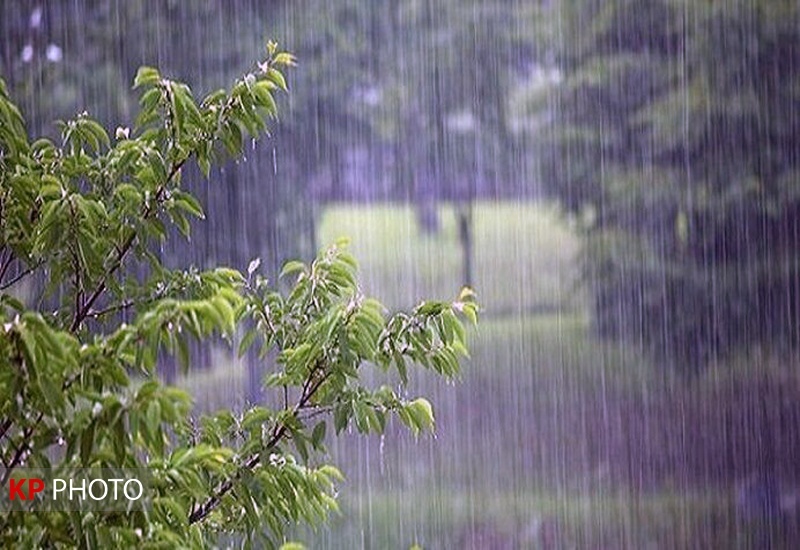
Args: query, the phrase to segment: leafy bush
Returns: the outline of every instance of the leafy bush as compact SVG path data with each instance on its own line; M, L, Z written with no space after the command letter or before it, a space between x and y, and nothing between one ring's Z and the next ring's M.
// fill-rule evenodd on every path
M269 43L266 59L227 90L213 92L197 103L187 85L165 78L155 68L140 68L134 83L141 91L141 111L135 129L118 128L112 141L102 126L85 114L61 124L62 144L43 139L30 143L20 114L0 80L0 220L0 455L3 487L18 468L51 468L63 478L79 468L147 468L152 478L152 507L145 511L98 516L87 511L23 513L3 512L0 536L3 546L205 546L225 533L274 548L283 542L285 529L299 522L317 524L336 508L334 484L342 477L335 467L319 463L330 421L336 433L353 424L362 433L382 431L392 412L415 434L434 427L432 407L424 398L405 399L387 384L374 390L360 382L360 370L373 367L406 384L409 365L418 364L450 379L459 376L459 357L466 354L463 317L475 322L477 308L467 288L454 303L425 302L410 312L387 315L381 304L360 294L355 261L340 243L321 253L311 265L289 262L281 275L291 281L288 292L279 292L258 274L258 261L252 262L245 274L230 268L166 270L156 248L176 229L188 238L191 218L203 218L202 207L180 182L184 166L193 161L207 177L212 164L241 154L244 136L258 137L276 114L275 91L287 89L281 69L293 64L293 57ZM238 415L228 410L203 418L193 417L190 396L157 380L158 358L166 351L189 367L189 341L220 337L246 352L256 344L272 406L255 406Z

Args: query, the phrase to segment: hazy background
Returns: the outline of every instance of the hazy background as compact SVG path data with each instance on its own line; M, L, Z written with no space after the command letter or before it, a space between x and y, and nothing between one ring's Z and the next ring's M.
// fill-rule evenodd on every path
M110 129L132 124L138 105L130 86L137 67L147 63L191 85L196 97L227 84L257 61L269 37L297 55L300 64L288 74L291 94L280 98L281 116L270 137L248 145L244 159L213 172L208 183L197 174L183 174L203 200L208 220L195 227L190 244L176 237L160 252L170 266L227 264L242 270L257 256L271 274L288 258L310 259L318 248L345 234L361 262L365 289L393 309L413 306L421 297L453 298L464 283L475 287L484 308L461 383L450 387L420 374L411 389L431 396L437 417L437 436L416 440L391 425L384 437L344 437L330 444L331 457L348 476L340 491L343 514L320 532L298 534L313 548L572 548L788 548L800 533L800 377L797 354L800 330L800 8L790 0L527 0L63 1L5 1L0 4L0 68L34 135L57 136L53 121L87 111ZM270 365L237 362L228 349L197 350L191 375L183 377L166 361L163 376L195 390L200 408L233 407L261 398L257 384Z

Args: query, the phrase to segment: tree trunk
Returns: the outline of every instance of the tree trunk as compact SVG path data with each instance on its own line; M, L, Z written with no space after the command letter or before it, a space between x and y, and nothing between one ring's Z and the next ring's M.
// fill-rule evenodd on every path
M462 283L467 286L473 287L474 280L473 257L473 250L474 246L473 239L473 201L468 201L456 207L456 212L460 245L461 244L463 264Z

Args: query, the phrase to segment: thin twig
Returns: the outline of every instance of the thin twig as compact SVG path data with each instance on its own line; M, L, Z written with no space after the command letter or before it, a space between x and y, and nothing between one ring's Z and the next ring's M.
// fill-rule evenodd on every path
M13 423L11 419L7 419L2 423L2 427L0 427L0 439L4 438L8 430L9 430Z
M39 413L37 419L23 431L22 438L22 444L17 448L13 443L9 443L16 448L15 453L10 463L7 464L0 482L0 486L5 487L14 469L20 464L23 459L25 452L30 449L29 441L34 430L41 420L43 416L43 413Z
M111 313L122 311L126 310L136 305L148 303L152 300L144 300L138 301L132 300L128 300L100 310L92 310L86 313L86 318L96 319Z
M333 408L332 406L316 406L313 410L307 407L304 407L303 412L308 412L303 418L303 420L307 421L322 415L332 412Z
M44 262L41 260L34 265L26 269L19 273L13 278L9 281L5 283L0 284L0 291L4 290L12 286L18 282L22 279L29 275L42 266Z
M164 297L167 293L166 290L155 294L155 295L137 300L130 299L108 307L98 310L91 310L86 314L86 318L91 318L96 319L109 314L112 313L124 311L134 306L141 305L150 304Z
M3 245L2 250L2 268L0 268L0 282L4 278L6 273L12 262L16 259L9 250L7 245Z

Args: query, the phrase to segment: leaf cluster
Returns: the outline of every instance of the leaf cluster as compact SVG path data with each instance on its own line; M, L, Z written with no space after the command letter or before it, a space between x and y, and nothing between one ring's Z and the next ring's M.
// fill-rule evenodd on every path
M423 303L412 312L389 315L380 303L361 295L355 262L342 242L322 252L310 265L288 262L282 276L293 281L284 293L260 275L255 261L245 274L230 268L169 270L154 251L175 229L189 237L192 218L203 218L202 206L181 183L183 168L192 161L208 176L212 165L241 154L244 137L258 138L278 114L274 94L287 88L282 71L295 60L270 42L265 59L231 86L196 101L189 87L144 66L133 83L140 92L140 112L135 129L117 128L113 137L86 113L60 124L61 142L28 140L22 117L0 80L0 452L2 486L18 468L50 468L65 475L76 468L147 468L153 484L145 511L99 515L85 510L28 514L2 512L0 540L4 546L207 546L224 534L269 547L280 546L288 528L302 521L316 526L336 509L335 484L343 477L335 467L321 463L329 422L338 433L352 424L361 432L381 432L392 413L415 433L434 429L433 408L424 398L402 398L410 364L416 363L451 379L459 375L459 358L467 354L463 319L476 320L477 307L469 290L452 303ZM165 354L176 355L185 368L191 367L190 342L219 337L239 347L239 353L258 352L266 386L273 389L267 405L197 417L189 394L159 382L158 359ZM377 368L398 386L367 387L360 376L364 368Z

